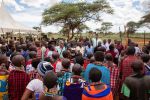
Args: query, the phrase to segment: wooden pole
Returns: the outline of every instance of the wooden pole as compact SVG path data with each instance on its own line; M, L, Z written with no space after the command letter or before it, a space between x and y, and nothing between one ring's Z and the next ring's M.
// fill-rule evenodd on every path
M144 30L144 46L146 41L145 40L145 35L146 35Z
M122 45L122 36L120 27L119 26L119 31L121 43Z

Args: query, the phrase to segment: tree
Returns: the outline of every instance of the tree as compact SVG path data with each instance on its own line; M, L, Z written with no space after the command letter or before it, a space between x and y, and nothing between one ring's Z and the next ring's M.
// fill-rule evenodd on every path
M149 26L150 20L150 1L148 0L142 3L144 4L143 7L145 11L145 14L141 19L139 22L140 26L145 26L149 28L150 28L150 24Z
M54 6L45 10L43 14L43 19L42 24L47 25L57 24L62 25L63 28L65 28L67 33L66 33L68 37L68 40L72 39L74 36L74 31L79 28L80 25L84 25L86 21L94 20L97 21L101 21L100 14L103 13L112 14L113 12L112 8L110 6L106 1L107 0L98 0L91 3L86 2L72 3L61 3Z
M131 21L129 22L128 22L126 26L127 34L131 34L135 33L140 26L141 24L137 22L138 23Z
M41 27L35 27L37 26L33 27L33 29L38 30L36 31L41 32Z
M101 25L100 31L104 33L105 36L112 27L113 26L111 22L103 22Z

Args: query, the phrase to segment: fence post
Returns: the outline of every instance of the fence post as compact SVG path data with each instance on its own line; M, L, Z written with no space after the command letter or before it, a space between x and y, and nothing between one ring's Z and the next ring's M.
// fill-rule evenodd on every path
M144 46L145 44L145 35L146 35L144 30Z

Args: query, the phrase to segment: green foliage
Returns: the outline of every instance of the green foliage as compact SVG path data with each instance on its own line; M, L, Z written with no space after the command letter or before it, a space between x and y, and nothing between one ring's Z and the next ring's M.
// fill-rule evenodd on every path
M103 22L101 25L101 27L99 31L105 34L109 32L108 31L112 28L113 24L110 22Z
M145 26L149 28L150 28L149 26L150 20L150 8L149 4L150 6L150 1L148 0L144 3L146 4L142 7L144 7L145 14L139 22L141 26Z
M85 2L81 3L61 3L54 6L45 10L43 14L43 19L42 24L47 25L58 24L62 25L63 28L67 29L68 37L68 38L72 38L74 35L74 30L79 28L79 26L84 25L86 21L94 20L97 21L101 21L100 15L101 13L105 13L112 14L113 12L113 11L110 6L106 1L107 0L97 0L97 1L90 3ZM72 37L69 37L70 33L72 33Z
M141 25L140 23L136 23L136 22L131 21L129 22L128 22L126 26L127 28L127 32L128 34L132 34L136 32L137 30Z

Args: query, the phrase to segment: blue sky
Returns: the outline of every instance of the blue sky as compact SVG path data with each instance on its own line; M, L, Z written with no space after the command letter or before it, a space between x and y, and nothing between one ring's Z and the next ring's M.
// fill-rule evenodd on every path
M41 24L42 17L42 13L44 10L45 9L54 5L62 1L62 0L3 0L5 4L6 8L10 14L11 14L14 19L15 20L24 24L27 26L33 27L34 26L39 26L40 22ZM114 26L113 27L111 30L115 32L119 31L119 28L120 26L122 31L124 26L128 21L136 21L140 20L143 15L145 14L144 11L143 6L145 6L145 5L148 0L107 0L110 4L111 6L114 10L115 11L113 15L102 15L103 21L112 22ZM100 22L95 23L95 22L90 21L85 23L93 30L97 28L100 28L101 24ZM43 27L43 31L47 32L50 31L55 32L59 31L60 27L54 26ZM64 1L68 2L75 1L85 1L83 0L64 0ZM140 30L144 31L145 29L143 28ZM88 1L92 1L90 0L85 0ZM0 1L1 3L1 0Z

